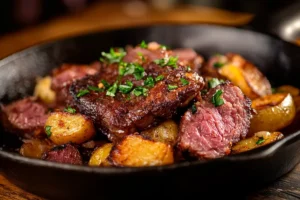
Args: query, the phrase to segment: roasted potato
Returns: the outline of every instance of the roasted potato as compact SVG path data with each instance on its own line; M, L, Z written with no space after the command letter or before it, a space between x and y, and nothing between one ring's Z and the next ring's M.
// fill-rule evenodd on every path
M251 63L247 61L239 55L235 54L229 54L225 56L227 56L228 60L227 64L226 64L218 69L219 74L229 80L234 84L240 87L244 94L250 98L250 99L254 99L262 96L267 95L272 93L271 86L267 78Z
M161 165L172 164L174 161L173 155L173 151L170 145L161 142L157 142L144 139L141 135L130 135L125 137L122 141L115 145L110 154L109 158L112 163L117 166L131 166L135 167L144 166L156 166Z
M256 148L276 141L283 138L284 137L282 133L278 132L271 132L265 131L262 131L255 133L252 137L244 139L233 145L231 154L235 154L251 150Z
M41 158L44 153L48 151L55 146L54 145L54 144L48 140L34 139L26 139L28 140L23 140L24 143L22 145L20 149L20 154L26 157L37 158Z
M293 86L289 85L283 85L277 88L276 89L276 93L289 93L294 97L298 96L299 94L299 89Z
M51 88L51 78L50 76L46 76L46 77L38 79L34 91L34 96L38 98L44 102L44 103L49 104L54 103L56 98L56 94L55 93Z
M85 116L81 114L72 114L64 112L54 112L49 115L49 116L46 122L45 127L45 131L51 141L58 145L65 144L71 142L76 144L80 144L85 142L91 139L95 134L95 130L92 121Z
M256 99L252 101L252 106L258 113L251 118L251 123L249 133L251 135L256 132L263 131L271 131L269 132L277 131L289 125L293 120L295 116L296 111L292 96L290 94L278 93L279 94L268 95L264 97Z
M110 166L110 164L108 160L107 159L110 153L113 146L113 144L111 143L107 143L100 147L95 150L94 151L91 156L89 161L89 165L92 166Z
M141 135L154 141L166 143L172 145L170 146L174 146L176 142L178 134L178 126L175 122L171 120L168 120L164 122L157 126L141 132Z

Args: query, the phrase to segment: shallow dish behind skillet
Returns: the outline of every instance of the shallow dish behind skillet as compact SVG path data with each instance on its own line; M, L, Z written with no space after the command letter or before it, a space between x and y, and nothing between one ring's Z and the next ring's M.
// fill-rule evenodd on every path
M271 181L288 172L300 161L300 132L296 130L290 130L289 135L274 144L270 145L242 154L209 161L186 162L162 167L130 168L99 168L65 165L27 158L5 151L0 151L0 167L3 172L12 182L29 191L44 196L57 199L73 199L95 196L103 198L111 198L116 195L139 197L137 193L150 195L164 194L171 196L194 194L215 188L222 189L234 188L235 192L247 187ZM300 82L297 77L300 71L300 48L277 39L250 31L226 27L207 25L173 25L171 26L156 26L110 31L81 36L34 47L15 54L5 59L0 62L0 83L1 87L0 98L2 102L8 102L31 93L35 84L35 77L47 74L53 68L64 62L73 63L88 63L99 57L101 51L105 51L112 46L124 46L128 44L137 44L142 40L159 42L172 47L189 47L206 56L216 53L237 52L258 66L274 85L290 84L300 87ZM1 134L1 143L6 146L10 146L9 140Z

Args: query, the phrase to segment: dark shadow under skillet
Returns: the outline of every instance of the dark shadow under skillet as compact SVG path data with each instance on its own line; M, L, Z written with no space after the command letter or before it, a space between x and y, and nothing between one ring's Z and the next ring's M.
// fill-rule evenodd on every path
M300 128L296 127L285 132L286 136L283 140L246 153L209 161L202 161L186 162L159 167L123 168L99 168L84 166L75 166L55 163L22 157L15 153L2 150L0 154L0 165L2 173L15 184L33 193L52 199L87 199L94 197L101 199L111 199L116 197L136 199L166 197L172 198L185 197L220 196L224 197L228 195L233 198L241 193L250 191L258 187L274 180L291 170L300 160ZM236 28L211 25L159 25L155 26L133 28L96 33L65 39L50 43L36 46L17 53L0 61L0 100L5 103L32 94L36 77L45 75L63 62L80 63L88 63L98 59L102 51L106 51L112 46L124 46L128 44L138 44L141 40L156 41L171 47L190 47L206 57L215 53L237 52L257 65L270 80L273 85L291 84L300 87L300 82L298 78L300 71L300 48L272 37L251 31ZM11 145L1 128L0 142L7 147Z

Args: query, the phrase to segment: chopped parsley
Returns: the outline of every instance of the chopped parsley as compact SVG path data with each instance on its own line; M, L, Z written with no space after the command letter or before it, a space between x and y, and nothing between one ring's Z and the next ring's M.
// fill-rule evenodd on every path
M164 76L162 75L160 75L156 77L155 80L156 82L160 81L164 79Z
M75 96L80 97L81 97L89 93L89 90L85 89L81 90L77 93L77 95Z
M213 64L214 68L220 68L225 64L220 62L216 62Z
M51 126L45 126L45 132L47 135L47 137L50 137L52 133L51 130Z
M141 80L145 75L144 68L141 66L137 64L135 64L134 73L133 74L136 80Z
M197 111L196 105L194 103L191 108L192 114L195 114Z
M168 88L168 90L173 90L179 87L176 85L170 85L169 83Z
M154 87L155 82L153 77L150 76L149 78L148 76L144 82L144 86L153 87Z
M176 68L177 68L177 65L178 57L175 57L172 56L168 57L160 59L154 60L154 61L156 64L162 66L160 67L170 66Z
M220 80L216 78L213 78L209 80L208 83L208 87L210 88L214 88L218 85L222 83L224 83L224 81L222 80Z
M64 109L64 111L69 113L74 114L76 113L76 109L69 107L68 107Z
M224 104L224 100L221 98L221 96L223 93L223 91L221 90L217 90L213 96L211 100L211 101L214 105L216 107L220 106Z
M115 63L119 63L123 58L126 54L125 50L123 48L119 48L118 51L116 51L112 48L110 48L110 51L108 53L104 52L101 53L102 57L101 59L100 57L100 61L104 62L108 62L110 64Z
M258 145L259 145L265 142L264 138L263 137L259 137L259 138L256 143Z
M121 93L126 94L130 92L133 87L133 83L131 81L127 81L125 85L119 85L119 90Z
M143 39L141 43L140 42L140 47L145 49L148 48L148 45Z
M118 86L117 87L117 82L116 82L110 87L109 87L106 93L107 97L108 96L114 97L116 92L117 92Z
M144 69L141 65L133 63L127 63L121 62L119 66L119 75L123 76L131 74L133 74L136 80L141 80L144 76L145 74Z
M180 78L180 80L183 86L190 84L188 83L190 82L183 78Z
M147 89L143 87L139 86L137 87L132 91L135 96L142 96L140 95L147 96L148 94L148 89Z
M104 86L106 90L107 89L111 86L110 85L106 80L101 80L101 82Z
M105 89L97 87L93 86L88 86L88 88L87 86L88 90L96 92L101 92ZM103 83L103 85L104 85L104 84Z
M167 50L169 48L165 45L160 45L160 48L163 50Z
M189 66L187 66L187 70L188 72L191 71L191 67Z
M143 62L145 61L145 59L144 55L140 52L137 53L139 57L140 57Z

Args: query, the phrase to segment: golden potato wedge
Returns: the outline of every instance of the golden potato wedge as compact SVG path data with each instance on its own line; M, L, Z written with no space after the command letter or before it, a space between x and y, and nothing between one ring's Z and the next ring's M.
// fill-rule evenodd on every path
M157 126L146 130L141 132L141 135L144 137L154 141L166 143L172 145L170 146L174 146L176 142L178 134L178 125L172 120L168 120L164 122Z
M245 60L244 58L237 54L227 54L228 62L223 66L218 69L219 74L231 81L235 85L239 86L243 93L251 99L254 99L262 96L267 95L272 93L271 86L267 78L251 63Z
M128 135L119 143L113 148L110 154L109 158L112 163L117 166L130 166L134 167L145 166L154 166L170 164L174 163L173 151L170 145L161 142L157 142L144 139L141 135Z
M265 131L262 131L255 133L252 137L244 139L233 145L231 154L235 154L251 150L256 148L276 141L283 138L284 137L282 133L278 132L271 132Z
M45 131L51 141L58 145L65 144L71 142L76 144L80 144L85 142L91 139L95 134L95 130L92 121L85 116L81 114L72 114L64 112L54 112L49 115L49 116L46 122L45 127Z
M279 94L268 95L264 97L259 98L252 101L252 106L258 113L252 117L250 127L249 134L251 135L256 132L263 131L271 131L269 132L277 131L289 125L293 120L295 116L296 111L292 96L290 94L278 93Z
M23 140L24 143L22 145L20 149L20 154L26 157L37 158L41 158L44 153L48 151L55 146L54 145L54 144L48 140L34 139L30 139L26 140Z
M89 161L89 165L92 166L110 166L110 162L107 159L110 153L113 146L113 144L111 143L107 143L100 147L95 150L94 151L91 156Z
M289 85L283 85L279 87L276 89L277 94L278 93L289 93L294 97L298 96L299 94L299 89L293 86Z
M37 83L34 90L34 96L38 98L44 102L44 103L49 104L54 103L56 98L56 94L51 88L51 77L49 76L47 76L43 78L37 80Z

